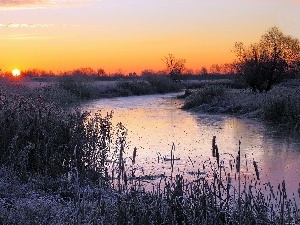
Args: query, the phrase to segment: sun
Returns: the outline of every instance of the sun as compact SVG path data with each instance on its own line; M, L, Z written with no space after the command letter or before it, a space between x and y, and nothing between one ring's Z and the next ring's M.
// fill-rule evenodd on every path
M21 73L19 69L14 69L12 70L12 74L15 78L16 77L20 76Z

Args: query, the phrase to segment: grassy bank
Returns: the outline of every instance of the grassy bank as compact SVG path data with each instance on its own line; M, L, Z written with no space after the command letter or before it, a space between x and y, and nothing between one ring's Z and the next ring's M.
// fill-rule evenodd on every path
M124 156L126 149L126 128L120 123L114 125L110 123L112 115L90 114L86 112L80 112L67 106L75 99L82 97L64 88L51 86L38 89L32 89L16 84L1 80L0 88L0 224L229 224L299 224L299 212L294 200L288 200L284 181L276 190L271 184L259 184L259 171L254 161L251 170L256 176L250 177L242 173L244 165L241 160L240 151L228 162L223 162L216 146L216 138L212 143L212 158L205 161L195 174L194 180L186 181L180 174L172 173L171 177L162 176L154 181L153 190L145 190L142 184L144 178L134 176L134 164L136 152L132 156L131 165L125 163ZM209 104L210 100L225 96L226 88L220 88L217 95L209 89L210 97L202 102ZM170 164L173 169L174 161L171 156Z
M99 81L92 77L76 76L65 76L54 78L48 81L44 81L40 84L35 81L24 81L24 85L36 90L49 92L49 96L57 97L54 93L61 93L65 95L61 100L65 99L65 103L70 102L77 102L81 100L94 99L106 97L114 97L138 95L161 94L171 92L179 92L184 86L180 83L174 83L169 77L161 75L162 76L148 76L127 78L125 77L112 81Z
M207 85L198 89L194 90L192 95L186 98L183 108L197 111L217 113L225 113L259 119L273 123L280 124L285 124L292 128L299 129L300 127L300 89L297 81L292 81L278 86L277 86L267 93L256 93L246 89L236 89L226 85Z

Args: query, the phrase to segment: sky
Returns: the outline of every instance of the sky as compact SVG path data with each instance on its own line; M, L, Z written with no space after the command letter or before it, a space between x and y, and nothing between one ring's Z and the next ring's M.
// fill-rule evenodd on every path
M208 68L213 64L231 63L234 58L233 49L234 43L240 41L246 44L255 43L270 28L277 25L284 33L300 39L300 0L59 0L0 0L0 70L5 71L10 71L15 68L26 70L36 68L54 72L71 70L82 67L90 67L96 70L102 68L108 73L113 73L121 70L126 73L134 72L139 73L147 68L157 71L165 68L162 58L170 53L179 59L186 59L186 67L195 70L199 70L204 66Z

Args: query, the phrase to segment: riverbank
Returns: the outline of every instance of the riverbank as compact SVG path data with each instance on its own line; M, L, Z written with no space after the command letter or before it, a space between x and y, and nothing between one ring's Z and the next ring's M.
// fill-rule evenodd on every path
M206 86L193 91L193 93L185 99L183 109L199 112L218 113L222 113L249 118L258 119L267 122L274 123L277 125L287 125L292 129L299 129L300 127L300 82L299 80L292 80L276 86L270 91L266 93L259 93L253 92L249 89L236 89L223 85L206 85Z
M126 78L125 77L114 80L105 81L101 81L94 78L73 76L64 76L41 81L33 80L26 80L17 82L18 85L23 86L33 91L43 92L44 91L53 93L55 92L65 97L60 99L67 99L71 103L87 100L104 98L117 97L135 96L166 93L177 92L183 89L184 85L181 83L175 83L167 76L156 76L151 76ZM52 99L50 100L54 101L56 100ZM67 104L67 101L63 102Z
M38 79L36 78L21 80L1 80L9 86L14 86L19 88L17 89L27 89L27 92L37 93L42 96L49 98L49 101L65 104L72 104L80 101L105 98L118 97L136 96L156 94L161 94L178 92L184 89L192 89L204 87L208 85L217 85L236 86L232 79L225 78L193 80L194 79L187 79L177 83L172 81L168 76L161 75L159 76L150 76L138 77L131 77L129 78L125 77L113 80L98 80L94 78L87 77L67 76L48 78L42 78Z

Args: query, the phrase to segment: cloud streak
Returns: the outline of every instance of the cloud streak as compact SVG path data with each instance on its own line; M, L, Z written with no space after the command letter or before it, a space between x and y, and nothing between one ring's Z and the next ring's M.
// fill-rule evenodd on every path
M41 8L49 8L65 7L69 7L81 5L89 3L94 1L101 1L99 0L0 0L0 9L12 9Z
M0 7L3 8L8 8L23 7L38 6L45 5L51 2L50 0L0 0Z
M33 24L21 23L17 23L1 24L0 22L0 27L13 28L43 28L52 27L55 25L53 24Z
M39 36L36 34L18 34L14 35L5 35L0 37L0 40L30 40L41 39L45 39L48 37Z

